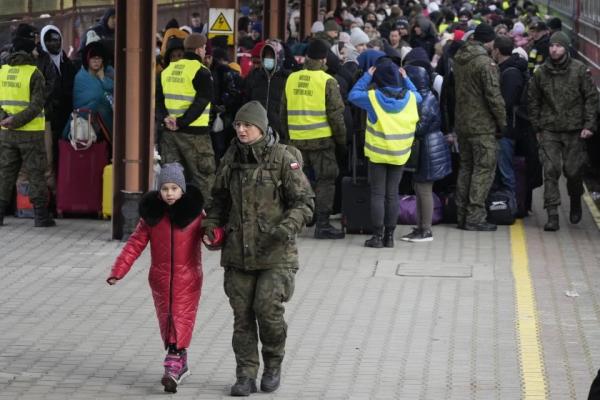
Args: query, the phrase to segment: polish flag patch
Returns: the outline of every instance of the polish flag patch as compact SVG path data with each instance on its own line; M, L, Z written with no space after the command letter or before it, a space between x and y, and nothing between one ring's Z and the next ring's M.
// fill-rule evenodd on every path
M294 170L300 169L300 167L299 163L295 162L294 162L290 164L291 169Z

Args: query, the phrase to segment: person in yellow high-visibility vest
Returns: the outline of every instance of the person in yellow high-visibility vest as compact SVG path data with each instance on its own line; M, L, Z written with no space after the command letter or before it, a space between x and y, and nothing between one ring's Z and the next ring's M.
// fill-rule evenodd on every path
M199 188L206 202L210 202L210 194L214 180L216 168L210 132L210 123L211 102L213 98L213 84L211 72L202 62L205 55L206 37L195 33L185 38L182 45L185 49L184 58L169 62L168 67L163 70L157 78L156 99L156 116L158 121L164 125L164 131L159 142L161 159L162 164L177 162L183 165L185 173L186 182Z
M330 225L329 219L333 206L335 191L335 181L339 171L336 154L346 154L346 131L343 114L345 107L337 81L324 71L329 46L320 39L314 39L307 48L307 56L303 70L292 73L287 80L281 103L281 116L282 136L290 138L290 143L302 151L305 171L314 171L315 179L313 187L316 194L315 209L316 226L314 236L319 239L344 239L344 232Z
M34 207L34 223L36 227L48 227L55 226L55 221L50 217L48 207L48 190L44 176L47 162L44 139L45 127L44 105L45 99L45 81L43 75L37 68L32 53L35 48L34 40L17 36L13 40L13 47L7 64L0 67L0 224L2 226L7 205L10 203L19 171L22 165L29 178L29 189L30 199Z
M404 166L409 159L419 116L417 106L423 99L403 69L399 69L391 60L383 58L375 67L371 67L354 86L349 94L349 101L367 111L367 125L364 152L369 161L368 170L371 187L371 222L374 229L373 236L364 243L366 247L380 248L394 246L393 238L398 216L398 192ZM373 81L375 88L369 88Z

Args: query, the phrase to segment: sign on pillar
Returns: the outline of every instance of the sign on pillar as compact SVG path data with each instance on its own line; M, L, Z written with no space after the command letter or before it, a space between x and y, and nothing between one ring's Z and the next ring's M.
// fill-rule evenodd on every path
M209 8L209 23L208 38L213 38L217 36L227 36L227 41L228 45L234 45L234 39L235 9L215 8Z

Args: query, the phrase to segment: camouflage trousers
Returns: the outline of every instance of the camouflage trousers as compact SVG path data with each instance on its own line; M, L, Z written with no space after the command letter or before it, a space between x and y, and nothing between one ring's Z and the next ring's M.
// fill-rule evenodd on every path
M498 144L496 138L491 135L475 135L467 137L459 136L460 164L457 181L456 194L457 218L459 225L466 223L478 224L486 221L487 215L485 203L496 173Z
M548 213L557 213L557 208L561 203L559 188L558 182L562 171L567 180L567 188L569 196L580 196L584 193L582 176L584 167L587 161L587 154L584 139L580 138L579 131L571 132L551 132L545 131L541 134L539 150L539 155L543 165L544 185L544 206L548 211Z
M211 138L208 134L202 135L197 135L165 130L161 137L160 148L161 164L177 162L181 164L184 168L186 183L190 183L200 189L205 201L205 209L207 209L211 194L211 190L214 183L216 168Z
M339 173L334 147L330 148L317 150L302 150L303 165L304 171L307 176L311 177L311 170L314 174L314 182L311 182L315 195L315 215L329 215L332 211L335 194L335 181Z
M233 310L234 318L234 323L232 344L237 363L236 376L243 377L256 378L260 364L258 352L258 334L262 344L262 355L265 368L279 368L284 357L287 332L287 325L283 318L285 309L283 303L289 301L294 291L295 271L291 269L282 269L278 268L252 271L243 271L236 268L226 267L224 278L224 289Z
M30 199L34 207L46 207L48 199L48 192L45 175L47 164L44 136L44 132L28 132L5 130L0 131L0 207L4 207L10 203L17 179L21 166L27 175L29 181Z

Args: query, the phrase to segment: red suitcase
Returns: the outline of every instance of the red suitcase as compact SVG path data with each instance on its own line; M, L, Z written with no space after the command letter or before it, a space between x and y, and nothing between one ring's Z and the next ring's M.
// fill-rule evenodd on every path
M102 176L104 167L108 164L108 143L105 141L94 143L89 149L75 150L69 141L59 140L59 156L57 186L57 212L60 217L65 213L70 214L95 214L100 215L102 210Z

